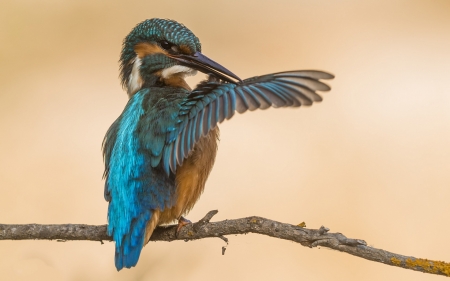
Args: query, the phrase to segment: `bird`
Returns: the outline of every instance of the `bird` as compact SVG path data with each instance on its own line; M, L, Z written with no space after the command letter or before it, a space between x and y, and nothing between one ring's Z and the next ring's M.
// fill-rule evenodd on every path
M259 109L307 106L323 100L317 91L329 91L331 87L319 80L335 78L331 73L314 70L303 70L280 72L248 78L243 80L223 66L204 55L198 37L184 25L173 20L153 18L137 24L124 39L119 61L121 82L128 95L128 101L122 113L107 130L102 146L105 168L104 175L105 181L104 196L108 204L108 220L107 233L115 241L115 265L117 270L136 266L143 247L148 243L156 226L179 220L177 232L190 221L183 217L192 209L202 193L216 157L219 133L218 124L231 118L234 114ZM198 70L208 77L192 90L184 78L195 74Z

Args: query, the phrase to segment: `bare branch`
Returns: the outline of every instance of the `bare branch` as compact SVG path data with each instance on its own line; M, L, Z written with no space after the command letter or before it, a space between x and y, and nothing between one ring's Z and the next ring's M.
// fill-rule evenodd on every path
M219 238L227 242L228 240L224 235L256 233L296 242L304 246L312 248L318 246L330 248L369 260L407 269L439 275L450 276L450 263L417 258L410 256L406 256L367 246L366 241L348 238L340 233L328 233L329 229L323 226L317 230L283 223L255 216L245 218L215 222L209 222L218 211L211 211L199 222L185 226L176 236L176 225L157 228L151 237L150 241L167 241L182 240L187 241L213 237ZM78 224L46 225L33 224L19 225L12 225L0 224L0 240L19 240L38 239L64 241L74 240L111 241L111 237L106 234L106 225L97 226ZM226 247L222 247L222 253L225 253Z

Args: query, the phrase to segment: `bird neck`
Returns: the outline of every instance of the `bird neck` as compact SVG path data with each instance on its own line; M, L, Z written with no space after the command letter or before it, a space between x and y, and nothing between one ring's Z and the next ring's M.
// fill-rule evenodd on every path
M152 71L151 67L147 67L145 72L141 72L142 61L137 57L133 64L131 72L128 80L127 87L127 92L130 99L136 92L143 88L156 87L162 87L166 86L183 88L191 92L191 89L185 80L185 76L195 75L196 71L190 68L184 66L176 65L166 68L162 70L158 70Z
M161 82L166 86L176 87L183 88L189 91L191 91L191 89L187 83L184 78L184 75L171 75L171 76L164 78L163 75L160 79Z
M192 90L185 80L183 76L181 75L173 75L169 77L165 78L161 77L156 74L154 75L148 76L144 83L143 81L139 87L127 87L127 93L129 97L130 98L140 90L144 88L157 87L175 87L182 88L188 91Z

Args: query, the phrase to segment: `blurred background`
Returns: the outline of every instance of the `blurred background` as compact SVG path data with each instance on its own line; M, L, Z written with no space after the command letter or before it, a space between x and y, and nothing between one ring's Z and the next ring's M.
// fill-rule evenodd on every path
M202 197L187 218L196 222L212 209L220 210L214 221L257 215L295 225L305 220L307 227L318 228L322 225L353 238L365 239L369 245L406 255L432 259L450 261L450 205L450 0L347 1L299 0L259 1L110 1L2 0L0 4L0 223L67 223L106 224L107 204L103 198L101 142L107 129L120 114L128 99L118 81L118 61L122 40L138 22L155 17L175 19L190 28L201 40L204 53L243 78L284 70L315 69L330 71L337 76L331 83L332 91L324 94L324 101L309 108L258 111L237 116L221 125L221 138L217 160ZM225 255L221 256L222 239L206 239L193 242L151 243L144 249L137 267L119 272L114 269L114 243L37 241L0 241L0 280L407 280L437 280L441 277L386 266L327 249L309 249L291 242L250 234L232 236ZM205 76L200 74L188 80L192 86Z

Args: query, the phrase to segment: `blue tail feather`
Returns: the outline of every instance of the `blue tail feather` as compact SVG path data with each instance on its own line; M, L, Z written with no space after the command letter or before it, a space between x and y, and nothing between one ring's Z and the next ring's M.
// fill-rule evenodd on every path
M151 211L145 211L139 216L133 220L131 225L130 230L123 238L121 243L116 243L115 258L115 266L119 272L123 267L129 268L134 267L137 263L139 259L141 251L145 243L145 237L146 223L150 220L151 216Z

